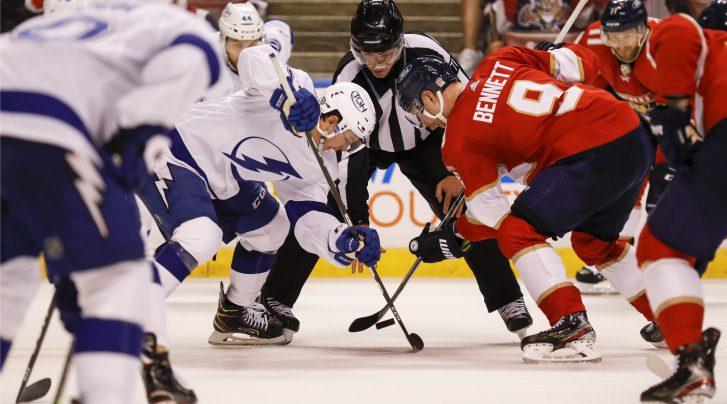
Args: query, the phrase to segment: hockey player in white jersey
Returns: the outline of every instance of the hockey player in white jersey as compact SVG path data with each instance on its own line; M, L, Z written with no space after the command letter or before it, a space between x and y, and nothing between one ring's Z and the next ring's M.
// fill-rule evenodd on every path
M326 204L329 190L323 175L306 140L291 133L288 123L298 130L310 130L320 143L328 170L335 174L337 170L336 151L348 150L351 144L357 144L371 132L375 124L375 112L370 98L354 83L342 83L328 88L318 105L310 77L300 70L290 69L297 99L287 120L279 113L286 101L268 55L273 51L269 45L246 48L240 55L239 66L247 89L228 97L197 104L178 122L171 136L174 140L170 155L155 167L156 182L149 184L140 196L155 219L167 242L156 251L155 259L170 272L160 274L168 295L187 277L192 269L212 258L221 246L237 237L231 268L231 284L226 294L222 292L212 334L209 340L210 344L267 344L288 342L280 320L270 315L255 301L275 259L276 250L283 244L291 225L302 247L339 266L350 265L354 256L371 267L380 259L380 247L377 232L364 227L349 228L333 216ZM263 182L273 182L280 204L269 194ZM358 236L363 237L363 248L359 250Z
M291 54L293 43L293 34L289 25L280 20L270 20L265 23L252 3L228 3L222 12L218 23L220 31L220 41L227 57L228 72L232 75L231 86L222 96L228 95L245 88L239 77L240 67L238 63L240 53L246 48L263 44L268 44L276 51L282 63L286 65Z
M57 303L66 327L75 335L74 362L82 403L132 403L133 382L138 377L143 323L149 306L153 304L147 292L154 270L145 257L144 243L139 232L139 219L132 192L143 184L156 159L169 146L167 131L190 105L216 86L225 85L224 62L209 26L184 11L165 5L113 0L109 1L88 1L85 8L71 12L58 12L29 19L0 40L0 81L2 237L0 274L1 350L3 362L40 279L39 253L43 252L49 276L58 289Z

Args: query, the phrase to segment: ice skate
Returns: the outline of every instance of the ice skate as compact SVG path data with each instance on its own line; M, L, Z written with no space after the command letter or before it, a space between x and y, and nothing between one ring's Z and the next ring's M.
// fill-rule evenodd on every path
M300 326L300 322L294 315L291 308L274 298L261 293L258 300L265 308L270 313L276 318L281 321L283 329L283 334L285 338L285 344L290 343L293 338L293 334L298 332Z
M525 337L528 327L532 325L533 322L522 297L521 297L513 301L498 309L499 313L506 325L509 331L518 335L521 340Z
M576 280L575 285L583 295L594 295L617 294L618 292L613 286L595 267L585 266L578 270L575 277Z
M166 403L189 404L196 403L197 399L193 390L186 388L178 381L173 372L169 359L168 352L158 352L156 337L153 333L145 333L143 339L142 354L141 358L143 363L142 374L144 384L147 395L147 399L149 403Z
M213 324L214 329L208 340L209 345L271 345L284 344L285 340L281 321L265 310L264 306L258 303L253 303L247 307L236 305L227 299L221 283L217 312Z
M677 363L674 373L662 382L648 389L641 394L641 402L648 403L705 403L715 396L714 357L716 346L720 336L720 331L714 328L709 328L702 333L702 341L679 348L676 353Z
M521 347L523 351L523 360L527 363L565 363L588 362L601 362L602 356L594 347L596 336L595 332L588 321L585 312L579 312L565 315L551 328L536 334L525 337L521 342Z
M657 323L653 321L644 326L641 330L640 333L643 339L658 348L668 348L663 335Z

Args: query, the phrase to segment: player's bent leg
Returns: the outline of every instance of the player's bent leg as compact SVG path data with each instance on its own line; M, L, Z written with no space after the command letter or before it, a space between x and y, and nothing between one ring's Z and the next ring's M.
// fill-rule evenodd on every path
M262 288L259 300L266 308L270 312L283 322L285 335L299 332L300 322L292 312L292 308L300 294L305 283L319 258L317 255L305 251L299 244L292 230L286 238L285 242L278 251L277 258L270 271L265 283Z
M159 271L160 281L167 298L189 275L196 267L212 259L223 245L223 232L213 220L206 216L202 216L186 221L174 229L170 240L158 248L155 254L155 259L164 269Z
M158 247L154 259L164 267L167 271L160 271L161 282L168 296L178 287L194 268L212 258L222 245L223 233L217 222L217 216L205 181L194 171L175 162L160 162L155 168L150 180L145 187L138 195L151 214L165 239L166 243Z
M132 401L133 389L140 367L139 356L141 349L142 330L141 326L146 310L145 287L149 277L149 262L144 259L131 261L123 261L103 267L74 272L70 276L78 292L78 305L81 311L75 326L74 361L83 403L127 403Z
M626 298L629 302L649 323L641 329L640 334L644 340L659 348L667 348L661 331L656 322L649 303L642 274L638 269L634 247L622 240L605 241L585 232L574 231L571 236L572 245L578 257L589 265L593 265L610 283L620 294Z
M18 256L5 261L0 264L0 322L2 326L0 333L0 369L2 369L14 337L21 325L28 308L40 283L41 270L38 256Z
M524 338L521 342L523 352L523 360L529 363L544 362L599 362L602 356L594 348L595 332L588 322L583 304L578 290L568 281L562 260L547 242L546 236L539 233L526 220L511 214L503 220L498 231L498 242L503 253L511 259L520 273L526 288L548 319L552 328Z
M265 198L260 199L256 213L244 215L237 220L236 227L239 239L233 254L230 277L230 286L226 294L221 291L218 310L214 323L214 330L208 341L215 345L252 345L288 343L292 338L292 332L288 332L289 338L284 334L282 321L267 311L264 306L256 302L261 289L276 258L275 252L282 246L290 228L290 224L284 209L267 193Z
M472 247L464 258L475 277L477 284L484 299L488 312L497 310L509 331L516 334L522 339L526 333L528 328L532 323L532 319L524 303L522 293L510 265L510 263L500 250L496 239L491 239L472 243Z

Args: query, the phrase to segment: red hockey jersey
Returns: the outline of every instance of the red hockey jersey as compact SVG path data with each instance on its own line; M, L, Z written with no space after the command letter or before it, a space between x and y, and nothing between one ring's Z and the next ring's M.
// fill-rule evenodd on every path
M649 19L648 23L649 31L649 36L635 61L626 67L628 75L622 69L621 64L601 38L601 22L597 21L588 26L579 36L576 40L577 43L595 52L599 60L600 73L591 84L599 88L606 88L609 84L619 96L628 102L639 112L645 113L654 101L654 97L656 82L656 63L651 54L653 32L659 21L655 19Z
M540 171L567 157L610 142L634 130L640 124L637 115L627 103L619 101L605 91L577 83L591 80L598 73L598 58L593 52L576 44L549 52L545 52L519 47L505 47L491 54L480 65L449 113L442 153L445 164L454 168L460 175L465 185L468 211L457 221L457 230L465 237L474 240L493 235L485 233L481 225L496 229L509 211L509 203L500 186L500 178L505 175L525 183Z
M727 48L727 31L703 30L694 19L685 14L675 14L661 22L655 30L653 36L652 53L658 67L656 74L656 92L660 97L675 96L694 96L694 118L701 133L706 134L712 126L721 120L727 118Z

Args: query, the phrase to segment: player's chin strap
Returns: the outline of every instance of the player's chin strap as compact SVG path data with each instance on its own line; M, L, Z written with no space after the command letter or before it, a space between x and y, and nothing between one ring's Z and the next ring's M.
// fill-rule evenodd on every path
M434 120L438 119L442 121L446 126L447 122L447 118L443 115L444 109L444 105L443 96L441 91L437 91L437 95L439 103L440 108L437 114L436 115L432 115L432 114L425 110L423 111L423 115L430 119L434 119Z

